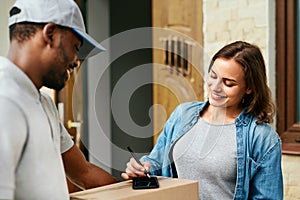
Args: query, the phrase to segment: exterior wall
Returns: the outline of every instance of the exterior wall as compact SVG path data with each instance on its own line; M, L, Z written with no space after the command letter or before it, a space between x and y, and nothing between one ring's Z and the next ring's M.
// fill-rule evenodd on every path
M245 40L249 42L257 44L262 50L266 57L266 50L269 37L268 34L269 23L268 8L268 1L264 0L255 0L251 1L245 0L204 0L204 19L205 23L204 27L205 39L205 47L208 51L209 54L213 54L217 50L224 45L230 42L237 40Z
M300 162L300 156L290 155L283 155L283 160L282 158L283 163L283 167L284 181L285 186L284 190L285 196L285 200L293 200L300 199L300 172L299 168Z
M224 45L237 40L243 40L255 44L260 47L264 56L266 64L269 84L275 98L275 0L203 0L203 9L204 21L203 25L204 37L204 47L210 57L211 56Z
M14 1L15 0L4 0L6 1L1 1L0 12L0 48L0 56L6 56L9 45L9 40L8 27L8 12L11 6L13 5Z
M266 62L269 84L269 85L275 98L275 17L275 0L203 0L204 26L203 25L204 37L204 48L210 57L219 49L226 44L238 40L244 40L248 42L253 43L260 47ZM300 160L300 156L283 155L282 162L282 168L283 168L285 199L300 199L300 174L299 170Z
M0 31L1 29L0 36L0 56L6 56L9 46L9 40L8 21L8 14L9 10L12 6L14 4L15 0L4 0L6 1L1 1L0 16ZM53 100L54 98L54 91L43 87L42 89L52 97Z

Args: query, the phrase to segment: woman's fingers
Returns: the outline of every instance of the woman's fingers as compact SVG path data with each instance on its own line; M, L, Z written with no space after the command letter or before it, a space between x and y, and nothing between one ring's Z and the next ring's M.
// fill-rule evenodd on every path
M150 170L151 166L152 165L148 162L142 162L143 166L136 162L134 158L131 158L129 162L125 165L127 166L124 174L123 172L121 175L122 178L127 180L128 179L132 179L133 177L144 176L145 176L145 172L144 174L145 168L148 172Z

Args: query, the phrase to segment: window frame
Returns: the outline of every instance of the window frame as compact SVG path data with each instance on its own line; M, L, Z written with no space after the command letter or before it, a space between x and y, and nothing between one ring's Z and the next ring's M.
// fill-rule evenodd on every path
M282 151L286 154L295 154L300 155L300 123L297 122L297 11L297 1L289 0L276 0L276 95L277 115L276 120L277 126L277 130L282 140Z

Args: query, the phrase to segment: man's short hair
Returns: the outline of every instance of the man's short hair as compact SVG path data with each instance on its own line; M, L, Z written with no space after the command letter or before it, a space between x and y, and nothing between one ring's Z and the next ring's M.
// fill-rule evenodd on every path
M9 27L9 37L11 42L13 39L17 40L18 43L21 43L28 40L33 36L34 36L36 32L38 29L42 29L45 25L45 23L39 23L25 22L21 22L23 23L18 23L14 24Z

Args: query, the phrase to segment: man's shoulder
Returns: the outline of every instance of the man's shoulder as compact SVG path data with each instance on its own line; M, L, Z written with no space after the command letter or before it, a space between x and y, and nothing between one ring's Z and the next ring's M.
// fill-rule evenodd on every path
M5 102L9 102L9 104L16 106L23 109L24 108L29 106L28 101L29 101L28 96L20 84L16 82L17 81L9 77L3 77L1 78L0 79L0 98L2 103L0 104L4 104ZM2 107L7 105L1 105Z
M12 99L23 96L22 95L22 88L11 78L6 76L2 76L1 78L0 76L0 97L4 97ZM22 99L21 97L20 101Z
M1 96L6 95L4 96L9 96L8 93L11 93L18 88L17 85L16 80L12 77L14 77L14 71L12 70L14 66L12 66L12 63L7 59L3 57L0 57L0 94Z

